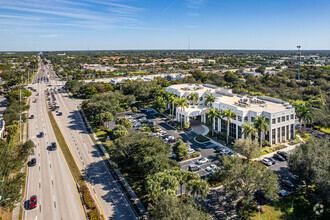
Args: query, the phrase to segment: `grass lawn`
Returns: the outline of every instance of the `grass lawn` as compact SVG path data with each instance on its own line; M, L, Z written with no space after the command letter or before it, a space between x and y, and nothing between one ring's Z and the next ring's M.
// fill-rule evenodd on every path
M321 127L320 130L326 133L330 134L330 128L327 128Z
M260 219L265 220L270 220L281 219L281 216L284 214L280 209L273 206L266 205L268 206L264 206L263 211L264 209L263 213L260 213ZM258 213L254 213L256 214L252 217L250 218L253 220L259 220L259 218Z

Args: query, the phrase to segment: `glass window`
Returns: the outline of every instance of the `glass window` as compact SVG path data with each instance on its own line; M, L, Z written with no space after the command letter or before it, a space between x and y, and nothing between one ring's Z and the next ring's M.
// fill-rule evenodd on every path
M251 121L252 123L255 119L255 117L251 117Z
M242 116L238 116L238 121L241 122L242 122Z
M276 140L276 135L275 131L277 130L273 129L272 130L272 145L274 145Z
M227 121L225 120L221 120L221 132L227 132Z
M281 135L280 128L277 128L277 140L278 138L277 142L280 143L281 141L281 137L280 139Z
M291 114L291 119L294 119L294 114Z
M245 118L244 116L244 121L248 121L248 116L246 116Z
M240 126L238 126L238 138L241 138L242 136L242 127Z
M294 136L294 124L291 124L291 131L290 129L291 133L291 139L292 139L296 138Z
M274 117L272 120L272 124L276 124L276 119Z
M282 116L282 122L286 121L285 120L285 116Z
M287 122L289 119L289 115L287 115L286 118Z
M215 118L215 130L218 131L218 118Z
M277 123L280 123L280 117L277 118Z
M287 125L286 128L287 129L286 132L286 140L289 140L290 139L289 132L289 125Z
M230 123L229 130L229 136L235 138L236 140L236 124L232 123Z
M282 129L282 141L286 140L285 139L285 126L283 126Z

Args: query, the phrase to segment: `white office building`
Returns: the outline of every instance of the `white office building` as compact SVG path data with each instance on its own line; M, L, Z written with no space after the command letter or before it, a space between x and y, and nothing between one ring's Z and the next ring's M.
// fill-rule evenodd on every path
M265 116L269 121L269 132L263 135L262 139L269 141L270 145L273 145L285 142L295 138L295 109L291 104L282 100L264 96L246 96L233 94L231 89L222 88L211 85L187 84L180 84L167 87L165 92L173 92L177 97L181 98L183 97L188 98L191 93L197 93L199 97L198 105L194 104L190 101L189 106L185 108L181 111L180 107L176 107L176 117L177 121L190 122L188 121L204 123L206 122L206 113L211 107L220 110L218 111L232 109L236 114L236 119L233 120L229 127L229 135L235 139L244 138L243 132L241 127L246 121L251 123L259 116ZM227 123L225 119L217 119L213 126L214 130L220 132L226 132L227 128ZM204 104L206 94L210 94L212 93L216 100L211 105L205 106Z

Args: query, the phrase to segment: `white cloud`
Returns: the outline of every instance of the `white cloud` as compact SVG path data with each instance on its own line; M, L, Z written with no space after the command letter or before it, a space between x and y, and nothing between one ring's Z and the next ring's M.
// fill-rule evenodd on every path
M54 38L62 36L62 34L47 34L49 35L45 35L42 37L49 38Z
M186 5L188 8L192 8L196 9L199 8L204 5L206 0L186 0Z

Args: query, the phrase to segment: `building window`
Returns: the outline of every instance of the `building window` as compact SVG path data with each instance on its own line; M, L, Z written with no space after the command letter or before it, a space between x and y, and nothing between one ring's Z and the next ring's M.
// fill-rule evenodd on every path
M245 118L244 116L244 121L248 121L248 116L246 116Z
M291 131L290 129L291 133L291 139L292 139L296 138L294 136L294 124L291 124Z
M282 141L285 141L285 126L283 126L282 129Z
M286 132L286 140L289 140L290 139L289 132L289 125L287 125L286 128L287 129Z
M215 130L218 131L218 118L215 118Z
M230 123L229 128L229 136L236 139L236 124L232 123Z
M237 118L239 119L236 119L240 122L242 122L242 116L238 116Z
M289 115L287 115L286 118L287 122L289 119Z
M251 121L252 123L255 119L255 117L251 117Z
M241 138L242 136L242 127L240 126L238 126L238 138Z
M274 117L272 120L272 124L276 124L276 119Z
M278 138L277 142L280 143L281 141L281 135L280 128L277 128L277 140Z
M280 117L277 118L277 123L280 123Z
M276 130L274 129L272 129L272 144L273 146L276 142L275 143L276 139Z
M227 132L227 121L225 120L221 120L221 132Z
M285 116L282 116L282 122L286 121L285 120Z
M291 120L294 119L294 114L291 114Z

